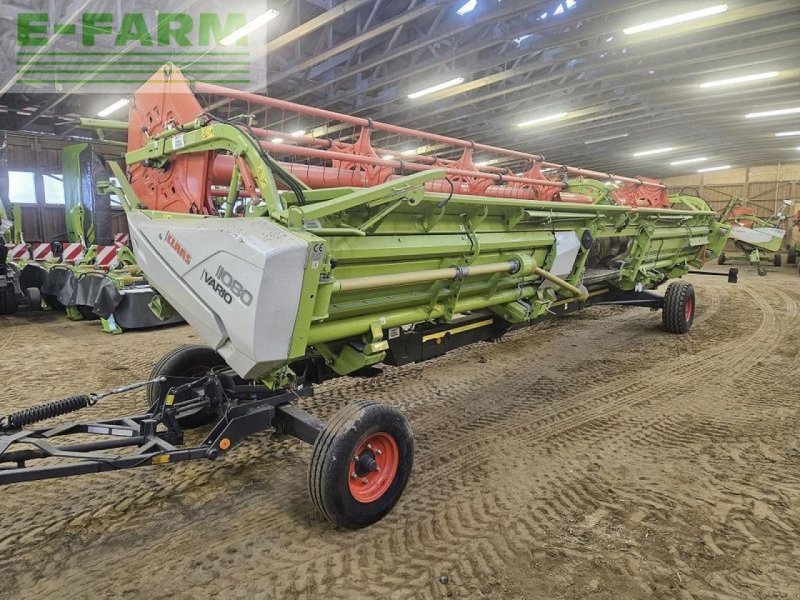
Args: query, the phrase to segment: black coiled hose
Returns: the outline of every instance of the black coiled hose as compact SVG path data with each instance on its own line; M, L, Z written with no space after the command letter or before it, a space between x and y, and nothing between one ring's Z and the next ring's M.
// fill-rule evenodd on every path
M89 395L78 395L57 400L24 409L8 415L4 424L0 419L0 429L11 430L21 429L30 424L34 423L82 409L96 403L96 399Z

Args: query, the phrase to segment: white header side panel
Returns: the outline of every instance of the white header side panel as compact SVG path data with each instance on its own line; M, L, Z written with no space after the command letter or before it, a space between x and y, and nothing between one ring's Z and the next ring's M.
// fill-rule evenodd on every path
M219 351L231 367L244 377L256 377L287 358L300 300L300 295L308 248L307 243L269 220L260 218L152 219L134 210L128 216L134 252L149 281L199 333L207 343Z

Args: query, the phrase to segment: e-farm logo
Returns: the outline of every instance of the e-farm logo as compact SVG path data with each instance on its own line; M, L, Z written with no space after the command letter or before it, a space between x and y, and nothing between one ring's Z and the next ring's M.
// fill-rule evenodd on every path
M201 13L196 17L182 13L159 13L154 15L156 26L149 25L144 13L124 13L118 21L112 12L87 12L80 15L80 23L52 24L55 36L77 36L83 47L95 47L99 37L112 36L114 46L123 47L135 41L143 47L176 45L180 47L205 46L220 44L235 31L243 28L246 23L246 15L242 13L229 13L223 22L219 14L213 13ZM50 40L50 24L48 12L30 12L18 14L18 46L23 47L45 46ZM242 47L247 45L246 34L234 42Z
M247 50L249 34L279 14L272 9L251 20L245 13L207 13L191 14L175 12L85 12L74 15L65 22L45 12L20 12L17 17L17 83L83 84L142 83L155 73L160 65L168 61L177 63L186 75L199 79L228 84L250 83L250 54Z

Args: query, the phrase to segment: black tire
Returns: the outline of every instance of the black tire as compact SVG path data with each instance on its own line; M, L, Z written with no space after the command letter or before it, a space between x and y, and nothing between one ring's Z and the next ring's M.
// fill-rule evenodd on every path
M408 422L398 410L387 405L366 401L359 401L348 405L336 413L319 435L313 447L308 476L308 485L312 502L326 520L345 528L356 529L375 523L386 515L398 501L408 482L413 465L414 451L414 437ZM375 467L383 464L382 474L372 481L372 488L366 487L372 474L379 471L369 472L362 461L372 459ZM362 451L360 462L356 462L356 453L371 439L376 446L384 444L385 451L376 453L371 449ZM364 489L355 489L361 482L365 482ZM358 471L358 477L352 477Z
M776 253L773 257L773 265L776 267L781 267L782 263L782 256L780 253Z
M183 377L201 377L207 374L214 368L227 366L223 358L209 346L201 345L182 345L168 352L155 364L150 375L151 380L162 376ZM214 420L218 415L201 412L181 418L178 422L182 428L187 429L203 426ZM147 396L148 406L152 406L162 395L161 383L152 383L147 386Z
M30 287L25 290L25 294L28 302L28 308L31 310L42 310L42 301L41 294L39 289L34 287Z
M12 283L9 282L0 289L0 315L16 314L18 307L18 302L14 286Z
M670 283L664 297L664 305L662 311L662 320L664 330L670 333L681 334L687 333L691 328L695 315L695 293L692 285L684 281Z
M797 248L793 245L788 248L787 255L787 264L796 264L797 260Z
M722 265L726 264L726 262L727 258L724 252L721 252L718 257L717 259L717 263L718 265Z

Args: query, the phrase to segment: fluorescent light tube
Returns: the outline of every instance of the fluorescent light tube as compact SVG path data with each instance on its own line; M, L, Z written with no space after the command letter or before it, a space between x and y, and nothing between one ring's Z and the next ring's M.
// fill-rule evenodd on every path
M597 143L610 140L623 138L628 136L628 133L621 133L623 134L618 134L600 138L590 140L586 140L584 143L588 145L589 144Z
M685 13L630 27L623 29L624 35L630 35L689 21L726 12L729 7L725 4L713 6L695 11Z
M699 87L704 88L708 88L742 83L767 79L778 77L781 72L775 71L756 74L748 75L726 79L707 82L703 83Z
M755 118L787 115L791 114L800 113L800 107L795 107L793 108L782 109L759 112L755 112L746 114L744 118Z
M711 167L702 169L698 169L697 173L698 172L701 173L715 171L730 169L730 165L722 165L724 166Z
M238 29L235 30L220 40L220 45L224 46L228 46L232 45L242 38L269 22L279 15L278 11L273 9L269 9Z
M408 99L414 99L433 93L449 88L464 82L464 77L457 77L448 81L437 84L421 90L408 94Z
M644 151L637 152L633 154L634 157L638 157L651 155L656 154L669 152L673 150L673 147L666 147Z
M568 115L567 111L555 114L537 118L519 123L518 122L518 127L526 127L538 124L559 120L567 116Z
M129 99L125 98L119 100L115 102L109 106L98 112L98 117L106 117L120 109L129 104Z
M674 166L694 163L706 161L708 157L699 157L697 158L687 159L671 162L670 165Z
M462 16L470 12L476 8L477 4L477 0L469 0L464 4L456 11L459 16Z

